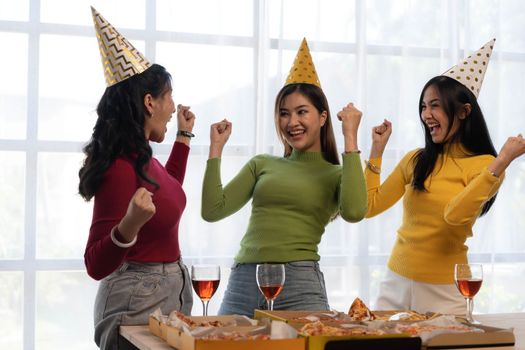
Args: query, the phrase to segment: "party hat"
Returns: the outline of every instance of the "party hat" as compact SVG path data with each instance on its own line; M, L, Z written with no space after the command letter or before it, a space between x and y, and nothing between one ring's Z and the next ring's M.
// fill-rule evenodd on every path
M136 74L141 73L151 66L151 63L136 49L129 43L127 39L123 36L97 11L91 7L94 24L96 31L106 83L108 87L124 80Z
M496 39L493 39L488 42L482 47L467 58L462 61L442 74L443 75L453 78L464 85L473 92L476 97L478 97L479 93L484 77L492 52L494 44Z
M316 72L307 42L304 37L303 40L295 58L293 65L291 69L284 85L287 85L297 83L304 83L311 84L317 86L321 88L320 82Z

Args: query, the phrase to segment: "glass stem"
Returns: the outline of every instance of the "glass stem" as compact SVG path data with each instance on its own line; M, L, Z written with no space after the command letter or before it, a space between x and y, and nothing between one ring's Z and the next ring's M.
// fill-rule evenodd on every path
M273 299L267 299L268 307L269 310L272 311L273 311Z
M473 321L474 321L472 317L473 307L473 298L466 298L467 316L467 320L469 323L473 323Z
M203 301L205 300L201 300L203 307L203 316L208 316L208 306L209 300Z

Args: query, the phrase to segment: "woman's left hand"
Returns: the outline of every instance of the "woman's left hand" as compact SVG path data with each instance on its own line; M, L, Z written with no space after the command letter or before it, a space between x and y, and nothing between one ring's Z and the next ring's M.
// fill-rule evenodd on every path
M340 121L342 121L342 131L345 136L357 136L357 133L360 122L362 116L362 112L355 107L353 103L349 103L347 106L343 107L343 109L337 113L337 116Z
M525 140L521 134L519 134L515 137L509 137L505 143L500 151L499 156L504 159L508 161L508 163L512 162L515 159L519 157L525 153Z
M182 130L191 132L193 129L195 120L195 116L193 112L191 111L190 110L190 106L185 106L181 104L180 103L177 107L177 124L178 130Z
M487 169L494 175L499 177L505 170L510 164L513 160L519 157L525 153L525 140L521 134L519 134L515 137L509 137L505 143L502 147L497 157L488 165Z
M353 152L358 150L357 141L357 134L360 122L362 116L362 112L355 107L353 103L349 103L340 111L337 114L338 119L342 122L342 130L344 137L345 148L345 152Z

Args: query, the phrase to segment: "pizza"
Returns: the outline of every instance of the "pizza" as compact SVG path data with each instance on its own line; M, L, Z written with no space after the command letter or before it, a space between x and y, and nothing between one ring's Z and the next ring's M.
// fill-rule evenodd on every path
M424 314L421 314L417 312L409 310L410 311L406 311L380 312L376 312L374 315L376 320L393 321L421 321L436 317L439 314L431 314L430 317Z
M402 333L407 333L411 335L416 336L420 335L424 333L431 333L436 331L457 332L481 332L482 330L464 325L440 325L428 324L415 323L406 325L402 324L398 324L396 327L396 330Z
M367 321L376 319L375 318L375 316L361 299L357 297L353 302L350 307L348 314L353 320L360 321L367 320Z
M324 324L320 321L315 321L317 322L312 322L305 325L299 330L299 333L305 336L344 336L353 335L357 336L368 335L381 335L385 334L385 331L377 329L370 329L365 326L357 326L349 328L344 328L336 327Z
M235 331L229 332L221 332L208 335L204 336L199 339L208 340L268 340L271 338L269 334L258 334L252 335Z
M176 317L185 324L191 329L192 329L200 327L223 327L227 325L218 320L210 321L197 322L193 320L179 311L175 311L175 317Z
M430 319L439 315L437 314L431 314L430 316L416 312L411 310L405 311L380 311L373 313L360 298L355 298L348 312L348 314L353 320L358 321L370 321L374 320L395 321L421 321Z
M291 321L295 323L308 323L318 321L326 322L331 323L347 323L350 321L354 321L348 315L342 312L335 311L327 312L312 312L307 315L288 318L288 321Z

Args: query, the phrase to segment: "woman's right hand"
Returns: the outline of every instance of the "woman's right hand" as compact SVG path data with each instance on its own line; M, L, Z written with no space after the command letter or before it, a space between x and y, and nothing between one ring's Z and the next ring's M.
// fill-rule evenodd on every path
M144 224L150 220L156 212L156 208L152 200L153 194L143 187L139 187L136 191L130 201L125 215L119 224L118 229L121 235L129 242L133 240Z
M370 158L377 158L381 157L385 149L389 139L392 133L392 123L385 118L383 123L372 128L372 146L370 156Z
M210 151L209 158L213 158L220 157L224 146L228 140L231 134L232 130L232 123L227 120L228 119L223 119L222 121L212 124L210 128Z
M358 130L359 126L362 116L362 112L354 106L354 104L350 102L337 113L337 117L342 123L342 130L344 137L344 144L345 153L352 152L358 150L357 139Z

